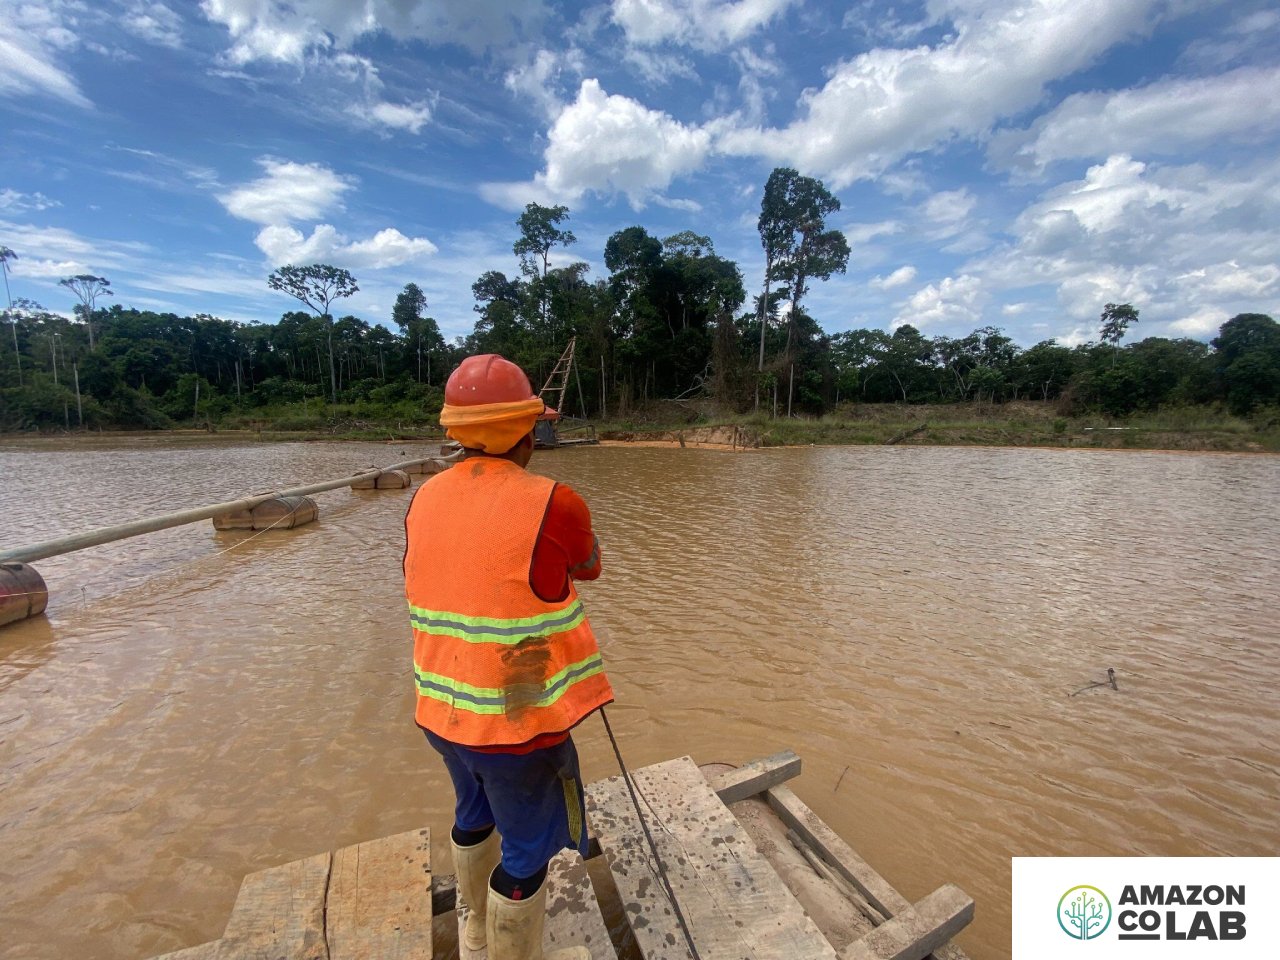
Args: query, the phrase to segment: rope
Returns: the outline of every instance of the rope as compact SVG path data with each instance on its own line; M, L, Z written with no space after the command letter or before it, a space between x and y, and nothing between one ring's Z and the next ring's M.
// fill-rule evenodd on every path
M658 868L660 878L690 951L693 960L701 960L701 958L666 872L661 856L641 810L632 778L623 760L618 743L611 728L605 712L602 706L600 713L642 829Z
M210 554L199 555L158 572L157 576L172 576L198 564L207 562L239 548L261 535L271 530L291 516L287 512L267 526L236 542L225 548ZM95 601L112 599L136 589L138 585L131 585L121 589L95 596ZM29 591L24 593L7 594L9 596L49 596L49 592ZM82 603L87 606L87 599L85 595L85 587L81 585Z

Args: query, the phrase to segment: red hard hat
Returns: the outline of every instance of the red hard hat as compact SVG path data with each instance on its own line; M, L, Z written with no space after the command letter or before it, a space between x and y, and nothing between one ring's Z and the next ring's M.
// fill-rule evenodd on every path
M530 382L519 366L496 354L468 356L450 376L445 387L445 403L455 406L471 406L494 403L516 402L535 399Z

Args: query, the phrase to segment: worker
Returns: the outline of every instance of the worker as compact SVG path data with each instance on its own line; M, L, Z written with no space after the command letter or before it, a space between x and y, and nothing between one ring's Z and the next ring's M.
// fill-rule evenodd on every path
M468 357L447 380L440 422L465 449L465 459L428 480L415 495L406 518L405 583L413 631L417 696L416 720L432 747L442 755L456 794L455 822L451 834L460 897L470 910L463 938L471 950L487 945L489 960L540 960L548 862L563 848L587 852L583 789L571 728L613 699L594 634L572 581L597 579L602 566L587 506L572 488L526 471L534 446L533 428L544 407L519 366L493 354ZM570 948L546 960L590 959L586 948Z

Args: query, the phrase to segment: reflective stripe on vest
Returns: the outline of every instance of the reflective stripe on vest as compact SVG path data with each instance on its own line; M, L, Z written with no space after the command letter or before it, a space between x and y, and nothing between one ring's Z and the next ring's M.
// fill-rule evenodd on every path
M456 708L479 714L501 714L506 711L511 697L508 689L477 687L424 671L415 666L418 695L450 703ZM601 656L597 652L576 663L569 665L543 682L542 690L525 705L547 706L556 702L568 691L573 683L602 672L604 668Z
M430 634L451 636L471 642L493 642L515 645L531 637L552 634L574 628L586 618L586 612L579 600L567 609L533 617L508 619L473 617L440 611L427 610L410 605L410 621L414 629Z
M417 723L449 741L469 746L521 745L540 735L568 730L593 710L613 699L589 619L572 583L564 600L550 603L536 596L528 582L532 556L555 484L503 459L476 457L428 479L415 496L406 519L406 593L413 632Z

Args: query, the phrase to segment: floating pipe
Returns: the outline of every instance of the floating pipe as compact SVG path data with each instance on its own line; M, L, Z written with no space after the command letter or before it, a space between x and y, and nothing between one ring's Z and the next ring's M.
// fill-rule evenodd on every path
M293 496L304 496L352 485L358 481L370 478L376 479L384 470L370 469L347 477L177 512L103 528L41 542L23 547L0 551L0 563L27 563L143 534L183 525L242 510L251 510L258 505L274 498ZM415 460L392 465L385 470L403 470L409 465L421 462Z

